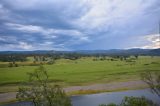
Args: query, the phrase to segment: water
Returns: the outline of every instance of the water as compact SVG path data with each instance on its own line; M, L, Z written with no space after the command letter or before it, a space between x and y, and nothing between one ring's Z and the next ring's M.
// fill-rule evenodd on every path
M145 89L143 90L134 90L119 92L103 93L97 94L87 95L79 96L75 96L71 97L72 99L73 106L98 106L99 104L103 104L114 103L119 104L125 96L130 96L139 97L144 96L149 99L153 101L155 103L160 104L160 103L159 99L157 95L151 93L149 89Z
M72 96L71 98L73 106L98 106L100 104L107 104L113 102L111 103L116 103L116 104L120 103L125 96L130 96L139 97L144 96L149 99L158 104L160 104L160 103L159 99L157 95L151 93L149 89L145 89L141 90L134 90L119 92L102 93L96 94L85 95L77 96ZM31 103L29 102L19 102L10 104L6 105L2 105L5 106L31 106Z

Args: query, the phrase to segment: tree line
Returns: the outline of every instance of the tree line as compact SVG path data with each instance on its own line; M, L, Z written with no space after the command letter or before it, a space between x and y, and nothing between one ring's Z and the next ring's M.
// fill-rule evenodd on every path
M102 58L100 59L105 60L105 58L106 56L111 57L116 59L125 60L132 55L115 55L99 54L88 54L72 53L53 53L51 54L0 54L0 61L3 62L22 62L27 61L27 57L33 57L35 62L38 61L47 61L48 58L56 60L62 58L67 59L74 60L78 59L82 57L91 57ZM137 60L138 56L139 55L134 55Z

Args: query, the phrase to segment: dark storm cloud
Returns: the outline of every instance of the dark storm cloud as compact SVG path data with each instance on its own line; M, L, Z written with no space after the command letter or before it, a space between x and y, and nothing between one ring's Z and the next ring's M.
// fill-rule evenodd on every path
M13 0L0 0L0 44L1 50L24 50L47 49L65 50L74 49L106 49L117 48L144 47L148 47L152 48L156 47L152 41L147 41L148 36L154 36L158 33L157 29L157 25L160 18L160 6L159 8L160 0L136 0L132 1L126 0L112 0L114 1L107 0L103 0L99 1L95 0L47 0L43 1L37 0ZM147 46L151 44L153 46Z

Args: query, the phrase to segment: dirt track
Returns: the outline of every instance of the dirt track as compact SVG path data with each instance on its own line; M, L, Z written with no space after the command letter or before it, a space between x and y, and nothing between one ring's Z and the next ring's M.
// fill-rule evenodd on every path
M142 81L130 81L128 82L117 82L113 83L101 84L97 84L85 86L76 86L65 88L63 89L67 92L72 92L74 91L85 90L83 91L88 90L97 90L101 91L99 90L106 91L111 91L125 89L130 89L143 88L148 86ZM5 102L7 102L15 99L16 97L16 92L10 92L8 93L4 93L0 94L0 103Z

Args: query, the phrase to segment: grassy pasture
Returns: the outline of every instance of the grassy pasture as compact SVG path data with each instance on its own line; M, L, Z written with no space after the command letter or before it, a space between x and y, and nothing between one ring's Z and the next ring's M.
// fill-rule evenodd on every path
M102 83L112 82L123 81L136 80L140 79L139 74L140 76L140 73L146 70L156 71L160 71L160 57L153 57L153 58L149 56L141 56L137 60L136 59L134 64L129 62L117 60L115 61L106 60L100 61L101 60L93 61L93 57L87 58L83 58L76 60L61 59L57 60L55 64L51 65L44 65L46 68L50 77L51 82L55 81L64 86L85 85L89 84ZM10 67L0 68L0 86L5 88L7 86L12 85L16 85L27 80L28 77L26 73L34 71L37 67L38 66L21 66L17 67ZM27 62L22 64L27 64L32 62L30 61ZM8 63L4 63L2 64L6 64ZM0 92L2 92L1 90L0 88Z

